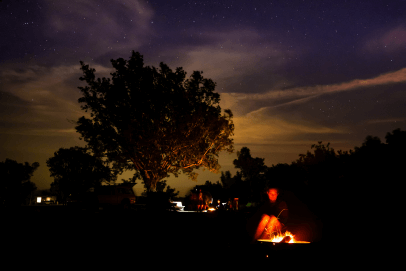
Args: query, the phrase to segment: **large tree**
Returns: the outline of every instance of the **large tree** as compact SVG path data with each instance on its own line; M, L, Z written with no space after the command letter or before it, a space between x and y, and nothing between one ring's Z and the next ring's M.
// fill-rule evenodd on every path
M233 141L231 137L234 131L231 110L225 110L223 115L219 106L220 96L215 90L215 83L210 79L203 78L202 72L194 71L188 80L185 71L179 67L173 72L166 64L161 62L159 68L144 66L143 56L133 50L132 55L128 61L121 58L111 61L116 72L111 73L112 78L95 78L95 70L81 62L81 68L84 74L81 78L87 85L79 88L83 94L79 101L86 112L90 111L90 118L83 116L78 120L76 129L96 155L103 157L112 164L114 170L121 172L125 170L134 170L138 171L150 191L155 191L157 182L167 177L170 173L176 176L182 172L188 175L192 180L196 180L197 175L193 170L202 167L217 173L219 170L218 155L220 151L233 152Z
M74 147L68 148L70 149L61 148L50 158L46 161L54 181L51 185L51 192L64 202L69 195L74 198L79 198L85 194L90 188L98 186L104 181L109 182L113 181L115 178L110 169L101 159L90 154L86 148Z
M0 206L5 207L17 206L26 203L27 200L32 192L36 189L36 185L30 181L34 171L39 167L39 163L35 162L31 165L27 162L23 163L19 163L15 161L7 158L4 162L0 162Z

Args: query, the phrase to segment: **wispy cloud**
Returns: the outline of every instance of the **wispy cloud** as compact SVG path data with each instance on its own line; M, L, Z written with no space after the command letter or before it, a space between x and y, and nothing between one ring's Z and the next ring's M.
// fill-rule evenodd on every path
M154 14L153 10L144 1L134 0L130 0L122 2L114 1L100 1L96 0L80 1L52 1L48 0L47 11L48 9L49 27L45 33L51 40L57 35L59 44L63 45L65 40L73 40L77 42L77 46L70 49L84 53L88 53L95 57L95 54L102 55L108 51L122 49L132 49L136 48L144 43L147 36L154 32L151 28L151 20ZM72 45L72 42L65 42Z
M271 107L282 106L288 104L306 102L319 96L325 94L337 93L354 90L361 88L366 88L381 85L406 82L406 68L394 72L386 73L370 79L356 79L351 81L338 84L326 85L321 85L305 87L299 87L281 90L273 90L266 93L232 93L223 96L228 100L224 103L231 105L240 105L245 101L262 101L267 100L282 101Z
M389 123L396 123L405 122L406 120L406 118L390 118L388 119L379 119L369 120L368 119L367 124L372 124Z
M26 101L43 101L56 102L61 101L66 102L66 100L60 97L68 96L72 97L72 92L79 93L78 87L81 83L78 78L83 75L79 65L73 65L71 66L45 67L43 66L27 66L22 69L13 69L13 67L4 67L1 71L0 76L2 83L2 90L10 93ZM96 76L108 76L112 69L97 65L92 65L90 66L96 70ZM71 85L66 82L72 78L75 78L77 85Z
M74 120L86 113L81 110L77 99L82 95L77 87L81 84L80 77L82 74L78 66L41 67L35 66L28 66L21 70L9 68L3 69L0 75L2 93L5 93L7 100L0 103L7 114L3 114L0 122L8 124L7 129L4 129L3 133L42 135L54 135L66 134L68 127L73 127L67 120ZM101 66L95 66L98 76L106 76L111 70Z
M390 29L385 31L379 32L365 42L365 46L364 48L370 52L384 51L389 52L394 52L400 50L404 50L406 46L406 27L402 26L398 26L398 27Z
M19 130L14 130L0 131L0 134L16 135L33 136L44 136L46 137L65 136L69 137L74 136L79 137L75 129L17 129Z
M250 29L245 30L221 32L214 32L205 34L204 40L209 41L201 45L188 46L181 48L185 55L179 63L183 67L190 73L195 70L204 72L205 77L211 78L218 83L220 92L231 92L233 89L239 91L246 87L245 83L249 82L265 70L270 74L268 78L275 78L273 84L278 84L282 79L273 74L273 72L286 65L288 58L292 56L295 52L292 50L287 50L272 42L263 40L259 34L254 30ZM257 83L255 89L249 90L252 92L262 92Z
M358 79L338 84L312 86L270 91L266 93L223 93L221 105L224 108L229 108L236 113L234 119L236 129L235 142L239 144L243 142L248 142L262 144L266 144L274 142L281 142L287 138L294 139L301 135L308 134L343 134L351 132L349 128L335 122L324 120L322 122L320 117L310 116L308 112L303 112L303 115L295 110L287 112L278 110L283 107L295 104L304 104L310 102L320 96L326 94L346 92L363 88L367 89L374 86L406 82L406 68L397 71L380 75L373 78L363 80ZM401 121L401 119L372 120L367 123L374 124L395 121ZM339 110L340 114L344 114L345 111ZM343 120L343 115L339 121ZM297 110L301 110L298 106Z
M236 117L234 121L236 133L234 138L236 144L251 143L255 143L266 144L284 141L288 135L288 137L293 137L302 134L338 134L348 132L344 129L335 129L321 126L311 122L297 122L290 120L285 120L282 118L273 117L269 115L266 108L262 108L256 111L251 112L245 116Z

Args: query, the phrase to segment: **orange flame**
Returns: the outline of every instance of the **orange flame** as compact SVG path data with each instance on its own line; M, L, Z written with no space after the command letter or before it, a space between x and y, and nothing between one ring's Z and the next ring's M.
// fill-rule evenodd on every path
M277 243L281 242L284 238L288 236L290 237L290 241L287 243L311 243L306 241L301 241L295 240L295 237L291 232L287 231L286 232L282 234L282 233L277 234L272 237L274 238L268 239L260 239L257 241L273 242Z
M290 239L289 243L295 243L294 235L288 231L287 231L283 234L280 233L276 235L269 241L274 242L278 242L278 243L282 241L286 236L290 236L291 239Z

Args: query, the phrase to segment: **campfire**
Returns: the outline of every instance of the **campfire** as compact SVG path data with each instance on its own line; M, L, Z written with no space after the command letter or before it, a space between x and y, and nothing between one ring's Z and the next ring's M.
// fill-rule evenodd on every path
M280 233L274 236L270 239L258 239L258 241L264 242L283 243L311 243L306 241L301 241L295 240L294 236L291 232L287 231L284 234Z

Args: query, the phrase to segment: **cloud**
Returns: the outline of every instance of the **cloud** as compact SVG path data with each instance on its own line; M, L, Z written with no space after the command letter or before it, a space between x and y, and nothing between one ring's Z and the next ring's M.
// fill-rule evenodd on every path
M387 30L380 31L372 37L367 40L365 44L364 48L370 52L382 51L391 52L395 52L400 50L404 50L406 47L406 28L403 26L398 26L398 27Z
M381 41L382 45L386 46L390 50L395 50L401 48L405 48L406 44L406 29L402 27L398 27L398 28L392 30L382 37Z
M1 103L3 107L7 107L2 112L0 121L8 124L2 133L7 133L39 135L54 135L66 134L67 129L71 129L73 125L68 122L68 120L75 120L86 113L80 109L78 98L82 96L81 91L76 87L83 83L78 79L82 74L78 66L41 67L37 66L28 66L22 70L14 69L11 67L2 67L0 75L0 79L2 82L1 90L2 96L7 99ZM96 70L97 76L106 76L111 70L101 66L93 66ZM73 81L77 82L76 85L71 85Z
M367 124L373 124L390 123L395 123L400 122L398 123L406 121L406 118L391 118L389 119L376 119L367 121Z
M350 128L339 121L346 120L344 115L351 115L346 106L331 113L333 117L329 120L324 114L316 113L308 107L297 107L291 108L287 111L281 109L291 105L296 105L306 104L325 94L340 93L369 88L381 85L387 85L406 82L406 68L394 72L382 74L373 78L362 80L358 79L338 84L310 86L306 87L299 87L282 90L274 90L263 93L224 93L220 95L222 99L221 104L222 108L229 108L236 113L234 117L235 127L235 143L242 144L247 142L262 144L270 144L287 140L298 139L306 134L308 135L315 134L319 139L321 135L335 134L334 139L339 134L343 134L351 132ZM373 123L389 122L394 120L392 117L385 120L377 120L368 122ZM350 120L357 119L353 115ZM386 95L384 101L389 99ZM339 120L336 115L340 115ZM349 119L343 123L348 123ZM370 113L370 117L374 114Z
M382 85L406 82L406 68L393 72L382 74L374 78L366 79L356 79L351 81L338 84L309 86L305 87L299 87L281 90L274 90L263 93L231 93L224 98L231 100L224 103L232 105L239 105L247 101L258 101L271 100L277 103L271 107L283 106L294 103L303 103L320 96L320 95L327 94L336 93L354 90L361 88L367 88L375 86ZM276 102L280 100L280 103Z
M280 47L278 44L265 40L254 30L246 29L246 30L221 32L219 31L205 34L202 38L205 42L200 45L186 46L181 48L183 56L179 64L187 70L189 74L193 71L203 71L205 76L212 79L218 84L220 92L229 92L235 90L240 91L248 85L254 85L249 82L255 80L257 87L250 92L262 92L261 83L266 80L270 81L268 85L273 84L279 84L280 81L285 81L284 78L278 78L276 71L287 64L286 60L294 54L293 50L289 51ZM265 69L270 76L261 76Z
M50 42L58 40L57 42L62 46L69 43L69 49L83 53L88 53L95 57L95 54L101 55L112 50L123 49L130 50L138 47L143 44L147 36L153 33L150 22L154 14L153 10L143 1L135 0L129 0L124 2L112 1L105 2L96 0L64 1L49 1L47 9L48 27L45 33L49 38Z
M251 112L247 115L234 118L235 130L235 134L234 139L236 144L251 143L269 144L283 141L287 139L287 137L294 137L301 134L331 134L346 133L345 129L333 129L328 127L324 127L311 122L300 121L284 120L283 118L270 116L267 108L261 108L261 109Z
M49 137L62 136L73 137L71 136L79 137L75 129L20 129L16 130L0 131L0 134L16 135L31 136L42 136Z
M51 102L57 102L60 100L60 96L71 96L73 89L75 93L79 93L79 90L75 87L64 82L74 77L78 85L80 85L79 77L83 75L79 65L72 65L70 66L47 67L41 66L27 66L22 69L18 69L11 66L1 68L0 76L2 83L2 89L25 101L40 100L47 100ZM96 70L96 76L100 77L109 75L113 68L108 68L98 65L89 65ZM64 98L62 102L66 102Z

